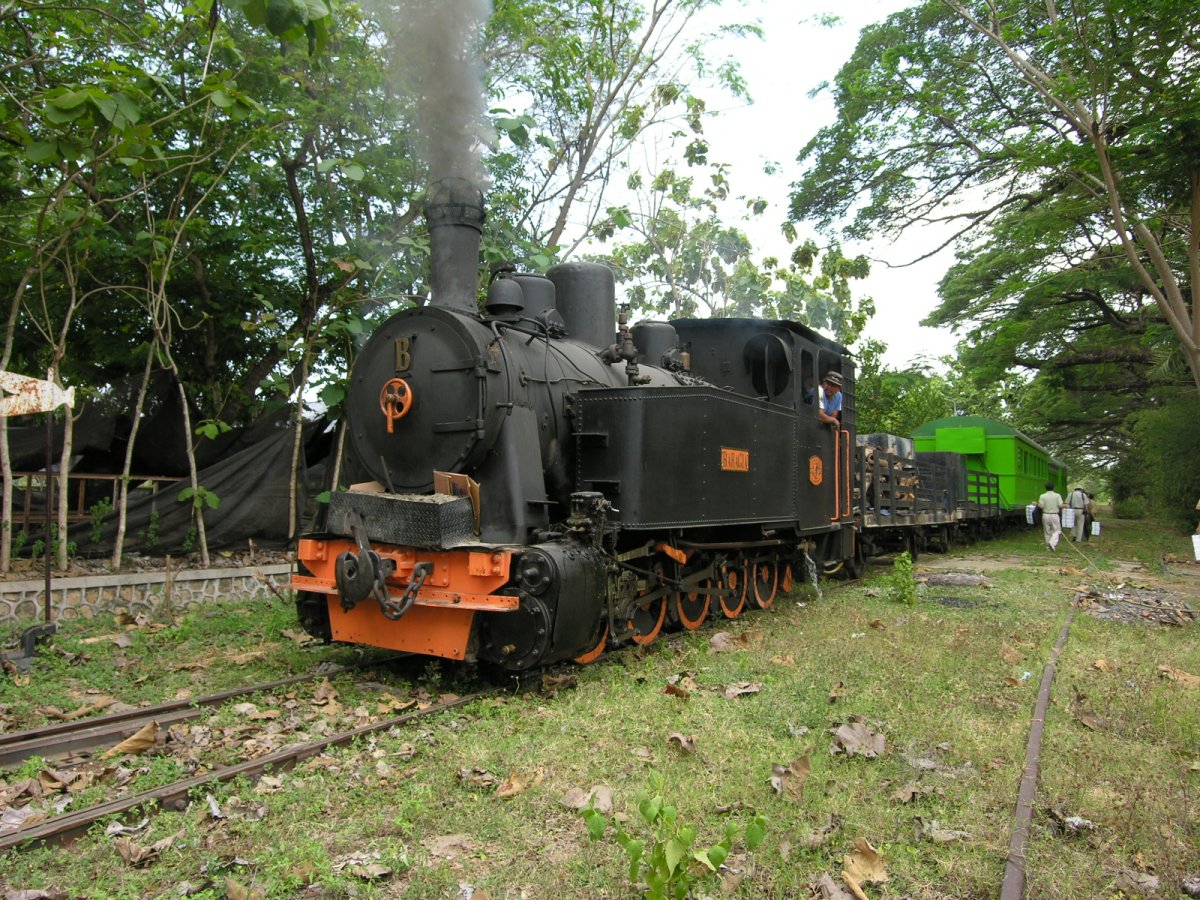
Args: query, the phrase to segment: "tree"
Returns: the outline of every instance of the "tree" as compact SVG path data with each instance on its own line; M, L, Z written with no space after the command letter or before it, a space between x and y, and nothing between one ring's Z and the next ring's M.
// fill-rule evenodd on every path
M527 235L536 245L568 255L583 244L606 217L605 193L630 150L664 125L681 126L690 136L685 153L695 160L707 152L702 126L708 107L698 90L704 81L715 78L718 87L740 97L746 93L735 60L712 66L704 56L702 37L693 33L698 14L720 0L573 0L551 3L540 0L499 0L489 26L490 40L485 61L492 74L491 93L500 110L520 104L520 111L499 116L498 123L513 143L492 161L497 180L493 194L499 214L509 218L514 231ZM760 35L753 26L729 25L724 30L743 35Z
M839 122L822 130L799 156L809 167L792 195L792 216L829 224L855 210L850 231L858 236L893 234L920 222L951 224L967 260L985 238L1008 247L1019 247L1021 217L1048 203L1071 210L1071 221L1088 227L1065 251L1084 257L1093 246L1111 243L1168 326L1198 390L1200 381L1200 231L1200 54L1189 30L1178 26L1192 7L1178 0L1078 0L1030 5L1012 0L929 0L865 30L854 55L836 78Z

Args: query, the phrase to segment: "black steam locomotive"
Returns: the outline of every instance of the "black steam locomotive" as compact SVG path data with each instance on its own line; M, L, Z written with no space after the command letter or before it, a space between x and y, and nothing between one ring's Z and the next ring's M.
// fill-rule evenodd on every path
M323 531L300 539L293 581L301 623L312 636L462 660L480 660L516 671L568 659L589 663L611 645L652 642L664 628L698 629L710 616L736 617L749 606L766 609L794 581L838 568L857 573L867 552L899 545L916 552L963 517L962 474L939 462L924 474L925 503L918 503L915 465L886 447L858 447L855 434L854 367L845 349L796 322L732 319L618 323L612 271L592 262L557 265L543 275L502 271L491 280L483 315L477 305L477 264L484 213L480 194L464 182L438 182L426 208L432 250L431 303L393 315L370 337L353 368L347 403L350 461L369 483L333 495ZM817 374L840 373L845 397L839 425L821 424L814 405ZM972 501L985 519L1000 512L985 490Z

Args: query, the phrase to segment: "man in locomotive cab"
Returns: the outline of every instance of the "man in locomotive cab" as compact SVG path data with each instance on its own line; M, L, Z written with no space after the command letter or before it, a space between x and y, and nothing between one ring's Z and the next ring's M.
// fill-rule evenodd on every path
M842 391L843 379L841 373L831 370L824 375L818 392L818 416L821 422L835 428L840 425L843 402Z

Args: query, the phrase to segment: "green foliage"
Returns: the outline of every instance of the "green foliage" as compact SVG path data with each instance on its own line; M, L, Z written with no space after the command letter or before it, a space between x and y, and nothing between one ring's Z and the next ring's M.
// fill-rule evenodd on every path
M1136 456L1141 461L1136 470L1141 482L1140 487L1150 511L1157 517L1168 518L1191 530L1196 501L1200 496L1200 463L1195 452L1200 445L1200 399L1193 394L1180 392L1169 398L1168 402L1139 414L1133 431L1137 447ZM1127 500L1118 506L1118 514L1133 518L1134 505Z
M1134 495L1113 502L1113 514L1120 519L1140 520L1145 518L1147 513L1147 503L1145 497L1138 495Z
M963 330L962 362L980 387L1006 382L1017 371L1031 389L1021 390L1022 414L1035 434L1091 454L1111 456L1131 416L1162 398L1161 386L1196 386L1197 355L1181 348L1180 336L1195 331L1186 299L1175 299L1169 321L1163 299L1174 291L1185 298L1198 255L1191 238L1191 188L1200 133L1193 112L1200 98L1200 55L1169 23L1186 7L1174 2L1082 0L1061 18L1050 4L924 0L863 30L857 48L832 85L839 115L799 153L805 169L791 196L791 219L863 239L884 240L929 222L954 223L958 259L940 284L941 305L926 321ZM1124 235L1117 234L1114 209L1120 210ZM1106 181L1100 162L1114 169Z
M100 542L103 531L105 520L113 510L111 502L108 498L104 498L92 505L89 509L91 521L90 539L92 544L96 544Z
M153 549L157 547L159 543L159 529L158 527L159 515L157 508L151 510L147 527L137 533L138 540L145 544L148 549Z
M218 495L202 486L198 485L194 489L190 486L181 490L177 498L181 502L192 501L192 505L195 510L200 511L206 506L214 510L219 507L220 499Z
M701 886L714 880L719 868L732 850L741 830L735 823L729 824L718 842L707 847L697 847L698 830L679 821L676 807L663 799L664 779L658 772L650 775L651 792L640 794L638 801L638 813L649 836L637 839L628 834L619 822L614 822L613 839L629 858L629 879L631 883L644 885L647 900L683 899ZM591 841L603 839L608 826L608 819L590 804L582 812ZM746 848L753 851L762 842L767 826L765 817L758 815L744 830Z
M214 439L221 434L227 433L232 430L232 426L225 422L218 419L205 419L200 422L195 429L196 434L210 439Z
M906 551L893 558L892 572L889 578L889 596L893 601L910 605L915 605L919 595L913 572L913 563L910 553Z

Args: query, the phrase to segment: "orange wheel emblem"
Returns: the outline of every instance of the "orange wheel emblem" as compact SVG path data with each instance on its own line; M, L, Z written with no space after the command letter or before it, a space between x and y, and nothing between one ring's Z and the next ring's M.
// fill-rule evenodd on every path
M823 479L823 463L819 456L814 455L809 458L809 482L815 486L822 484Z
M413 391L408 382L399 378L393 378L384 384L380 396L380 407L387 421L387 433L393 433L395 422L407 415L413 404Z

